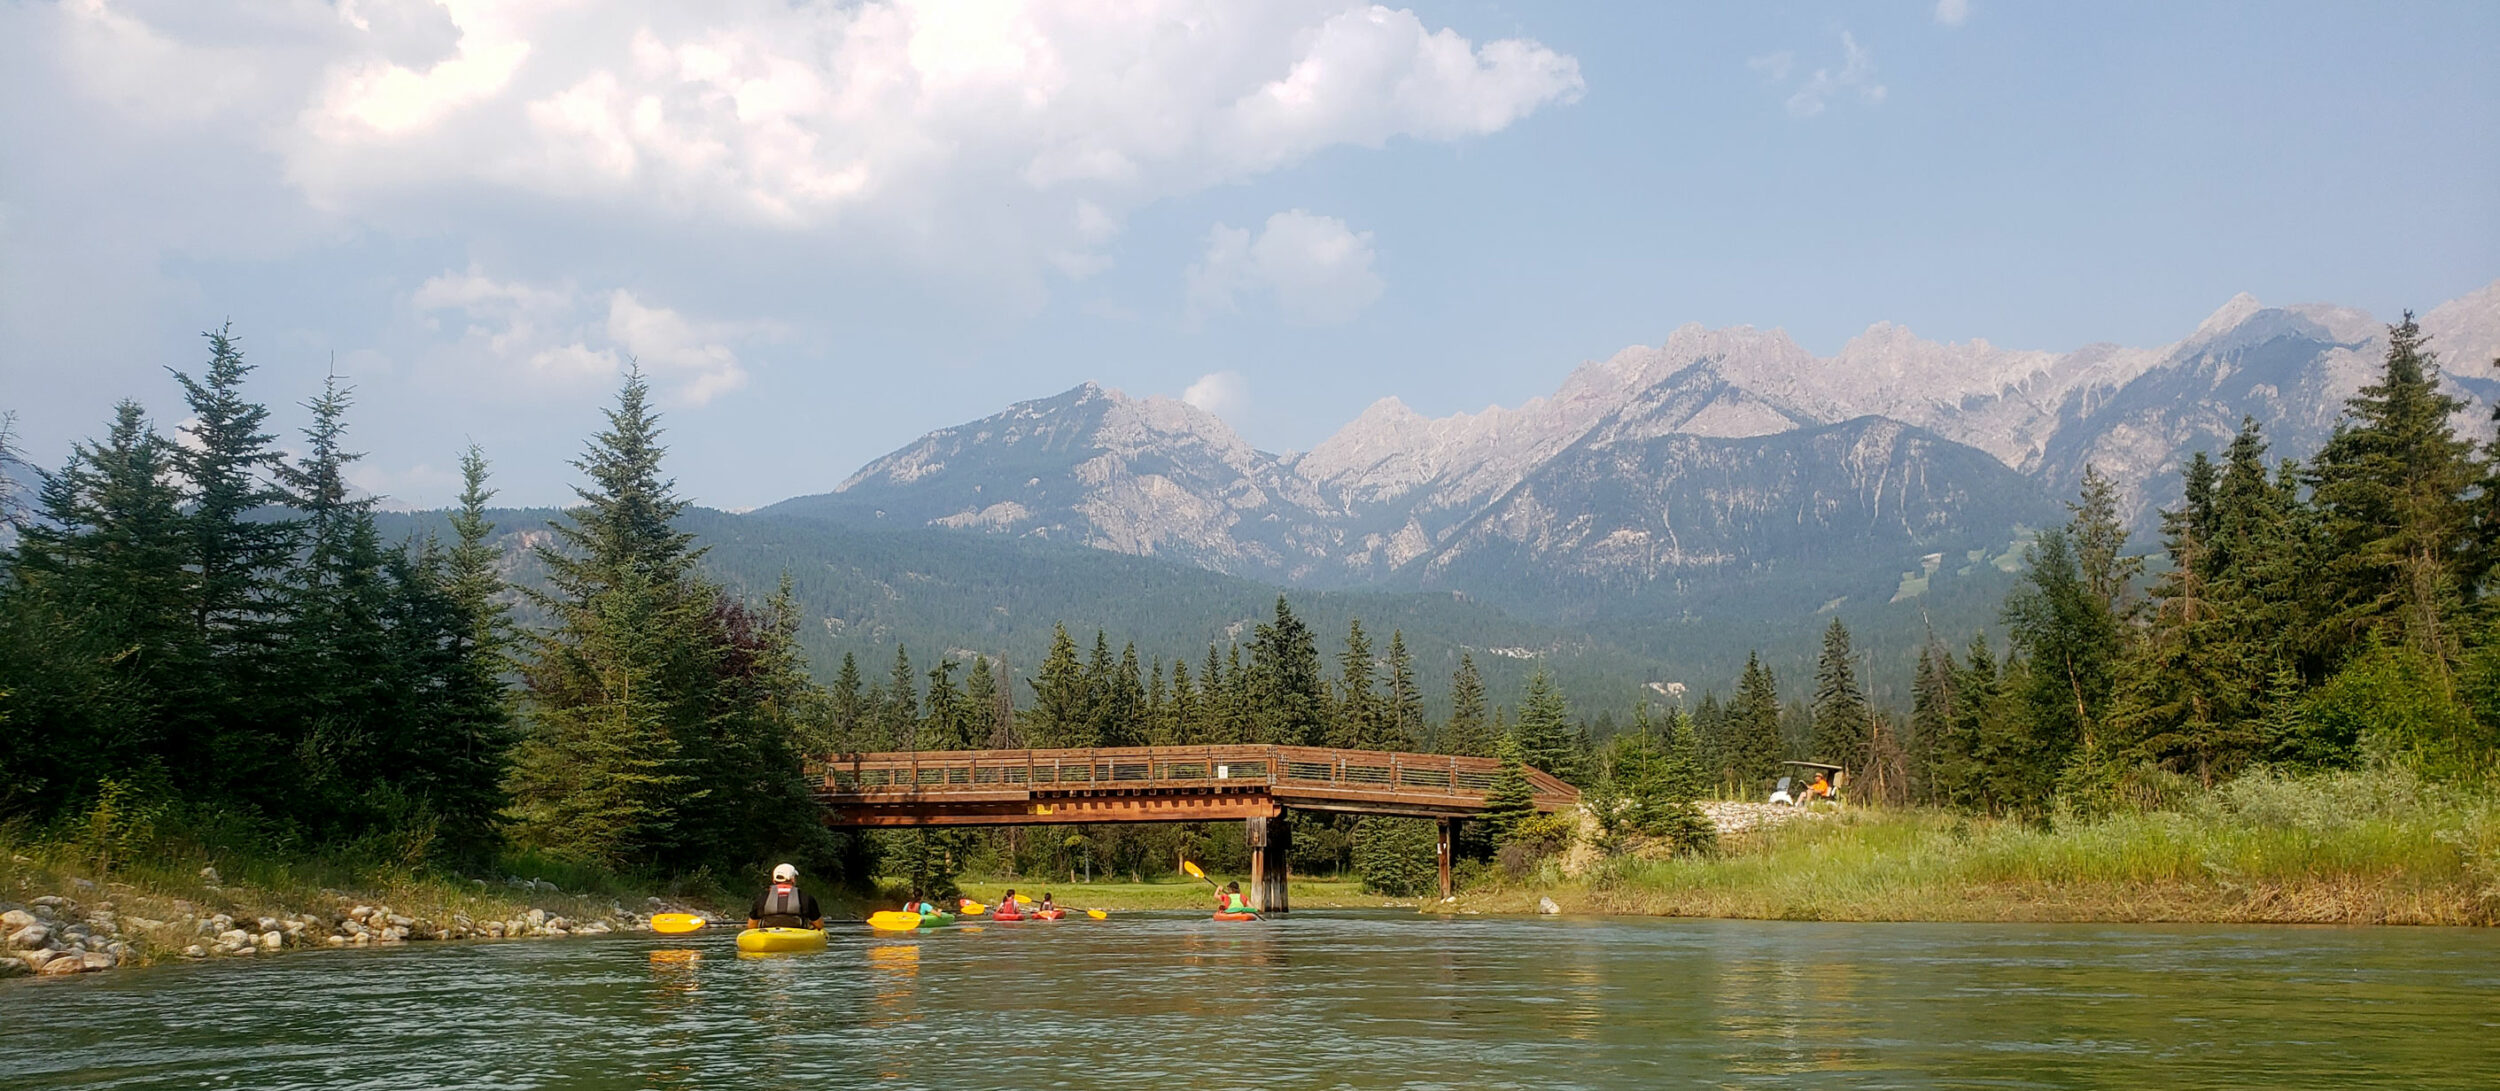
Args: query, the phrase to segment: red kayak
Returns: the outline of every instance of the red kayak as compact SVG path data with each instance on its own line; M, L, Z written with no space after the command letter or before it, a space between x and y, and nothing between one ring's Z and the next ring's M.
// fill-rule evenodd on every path
M1018 922L1026 919L1024 914L1012 914L1001 911L993 911L990 918L996 922Z
M1254 921L1260 919L1256 914L1245 912L1215 912L1212 919L1216 921Z

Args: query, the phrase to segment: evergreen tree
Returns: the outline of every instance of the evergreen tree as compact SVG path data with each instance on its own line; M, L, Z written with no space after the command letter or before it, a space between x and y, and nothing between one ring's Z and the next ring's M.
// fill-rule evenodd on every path
M1454 674L1452 686L1453 709L1449 722L1440 734L1437 750L1442 753L1466 756L1493 756L1496 738L1488 722L1484 685L1470 654L1462 651L1459 665Z
M534 638L525 672L531 728L514 773L520 831L549 851L615 866L679 871L787 852L828 861L832 850L814 816L794 748L798 727L794 713L813 697L796 667L796 618L784 594L762 615L728 599L692 571L700 552L673 522L686 505L660 471L665 451L646 383L637 371L628 375L607 425L576 464L592 482L576 490L583 503L553 525L558 545L538 551L548 570L547 586L530 594L554 622Z
M2439 368L2410 312L2389 330L2389 347L2380 378L2347 402L2347 417L2317 455L2313 468L2314 494L2329 547L2321 577L2328 585L2332 611L2329 621L2346 642L2374 633L2417 649L2442 664L2454 662L2460 645L2454 618L2470 585L2470 490L2485 475L2468 442L2455 435L2449 419L2463 404L2439 389Z
M1781 708L1774 674L1761 664L1758 653L1751 653L1741 677L1737 697L1726 713L1728 750L1725 758L1728 775L1743 796L1756 799L1779 774L1785 750L1780 728Z
M1273 744L1316 746L1326 744L1328 696L1312 631L1292 612L1284 596L1278 596L1273 621L1258 626L1251 648L1250 674L1244 686L1250 715L1255 717L1255 741Z
M947 751L971 749L977 708L955 684L952 673L961 665L951 658L943 658L928 673L928 687L924 703L925 713L916 736L916 749Z
M1420 747L1426 728L1421 691L1417 684L1413 659L1403 640L1402 630L1393 630L1388 656L1389 686L1386 730L1379 740L1382 749L1415 750Z
M382 556L368 498L355 498L345 479L345 468L361 456L343 449L348 393L332 375L310 407L314 418L304 434L308 449L300 464L278 467L287 503L300 514L304 549L285 582L276 659L294 694L289 706L298 780L289 805L316 828L378 825L373 816L351 815L386 778L382 771L409 758L418 740L400 736L400 728L412 726L385 707L393 679L383 624L386 602Z
M1334 712L1326 740L1327 745L1344 748L1370 748L1386 735L1386 713L1376 689L1372 648L1359 619L1350 622L1345 650L1339 655L1339 680L1334 702Z
M1943 802L1938 775L1946 759L1946 748L1956 714L1955 667L1950 651L1931 637L1919 653L1912 689L1913 707L1909 730L1908 759L1911 798L1932 803Z
M880 729L883 740L880 747L908 751L922 749L919 739L920 709L916 676L905 646L898 642L895 660L885 687Z
M1170 713L1172 742L1182 744L1203 744L1209 740L1203 719L1204 705L1194 685L1185 658L1175 657L1171 667L1171 700Z
M1084 745L1092 699L1091 687L1064 624L1055 627L1050 648L1035 679L1028 680L1036 698L1026 733L1030 745L1043 749Z
M1569 717L1568 707L1548 672L1541 667L1529 679L1512 737L1520 760L1530 766L1569 782L1578 783L1585 779Z
M189 530L174 481L174 454L135 402L123 401L105 439L77 444L62 471L44 476L38 493L39 515L24 526L0 586L0 680L10 712L9 745L0 746L0 816L56 814L88 792L101 775L165 782L194 791L219 782L208 763L214 723L199 718L207 654L190 608L196 585L185 564L190 551Z
M869 707L855 655L846 651L829 694L831 739L827 740L828 749L837 753L852 753L869 749L866 733Z
M2115 685L2121 630L2109 602L2096 591L2078 566L2067 530L2050 528L2028 549L2025 584L2006 600L2005 615L2009 637L2029 668L2015 692L2022 704L2024 730L1994 768L2023 799L2045 801L2056 777L2102 721Z
M1826 629L1817 665L1816 688L1811 709L1812 737L1810 758L1839 765L1862 776L1868 765L1871 712L1857 681L1849 631L1837 616Z
M1498 745L1499 770L1487 791L1486 804L1478 819L1496 843L1506 840L1519 825L1536 814L1533 789L1525 774L1525 762L1516 738L1505 733Z

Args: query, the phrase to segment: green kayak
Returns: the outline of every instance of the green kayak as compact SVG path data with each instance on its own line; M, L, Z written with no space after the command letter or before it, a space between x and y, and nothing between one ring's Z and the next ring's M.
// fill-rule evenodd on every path
M941 913L935 914L921 914L918 927L922 929L945 927L955 924L957 919L956 915Z

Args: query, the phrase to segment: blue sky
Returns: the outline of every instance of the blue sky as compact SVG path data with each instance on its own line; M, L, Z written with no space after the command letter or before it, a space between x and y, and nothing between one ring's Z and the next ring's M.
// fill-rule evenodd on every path
M2231 295L2425 311L2500 275L2500 4L1426 4L1395 10L1317 0L818 4L757 0L691 5L382 1L252 4L79 0L0 6L0 392L37 462L51 465L126 395L179 423L168 367L198 363L198 330L232 318L288 424L332 363L358 387L364 485L403 504L443 503L460 446L483 443L511 502L556 502L626 356L642 360L666 398L680 484L700 502L738 508L829 488L861 463L922 433L1094 379L1139 395L1191 392L1262 448L1306 448L1385 394L1434 415L1547 393L1573 366L1690 323L1777 326L1822 355L1880 319L1934 338L2048 349L2173 341Z

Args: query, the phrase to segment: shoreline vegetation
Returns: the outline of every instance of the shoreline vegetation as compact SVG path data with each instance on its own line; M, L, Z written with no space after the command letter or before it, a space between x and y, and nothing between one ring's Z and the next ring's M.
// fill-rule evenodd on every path
M0 734L0 909L8 922L0 971L82 972L174 956L631 928L657 905L721 905L777 860L795 862L838 918L906 890L946 901L968 876L1125 875L1134 887L1056 885L1069 905L1194 907L1204 891L1150 882L1183 857L1238 875L1246 849L1231 824L831 831L820 825L801 755L890 750L1266 743L1499 757L1483 813L1459 831L1459 911L1626 912L1777 919L2500 924L2500 445L2460 436L2437 361L2409 314L2328 442L2305 459L2278 459L2250 420L2217 458L2190 458L2154 551L2131 549L2123 486L2085 465L2068 523L2038 531L1993 634L1930 635L1896 709L1836 612L1806 686L1751 657L1732 691L1661 708L1626 693L1571 703L1542 668L1505 704L1458 650L1445 718L1425 715L1424 664L1394 627L1381 642L1353 619L1335 655L1280 594L1272 617L1187 649L1141 650L1097 629L1088 655L1063 622L1030 675L977 648L895 653L882 679L847 654L828 683L811 674L795 639L805 625L789 577L761 602L709 576L672 481L648 384L630 372L580 461L579 500L520 556L495 546L487 458L467 450L451 539L383 543L368 498L348 485L351 390L332 376L312 402L300 454L280 447L231 331L211 332L205 370L181 374L186 420L170 437L132 400L26 498L0 480ZM1294 814L1292 869L1342 878L1293 895L1300 905L1423 903L1438 891L1429 820ZM1763 797L1829 769L1848 808L1772 824ZM1537 814L1528 767L1581 788L1576 814Z

